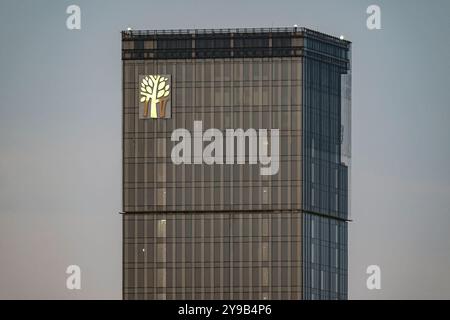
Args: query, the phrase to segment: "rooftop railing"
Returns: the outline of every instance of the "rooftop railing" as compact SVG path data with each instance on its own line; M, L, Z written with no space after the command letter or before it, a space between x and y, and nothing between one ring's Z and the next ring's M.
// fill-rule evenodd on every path
M279 33L303 33L330 40L350 43L346 40L342 40L337 37L303 27L273 27L269 28L230 28L208 29L179 29L157 30L126 30L122 31L122 35L123 39L127 39L137 37L146 36L169 35L198 35L229 34L256 34Z

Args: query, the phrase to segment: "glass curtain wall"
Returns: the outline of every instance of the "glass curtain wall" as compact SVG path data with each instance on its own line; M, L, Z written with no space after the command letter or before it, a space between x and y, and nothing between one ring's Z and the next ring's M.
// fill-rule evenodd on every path
M304 299L347 299L347 233L350 150L349 142L350 134L349 109L350 103L350 79L345 77L349 73L348 48L307 38L305 44L303 102L303 146L304 156L303 207L305 212L303 219ZM324 59L323 54L333 57L333 59Z

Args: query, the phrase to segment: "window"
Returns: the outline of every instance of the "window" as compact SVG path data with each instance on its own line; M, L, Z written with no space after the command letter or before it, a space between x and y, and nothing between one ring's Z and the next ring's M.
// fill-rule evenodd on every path
M134 41L134 49L140 50L144 49L144 41L138 40L136 41Z
M204 81L210 82L212 79L211 75L213 70L212 65L212 63L205 63L204 66ZM208 91L209 93L209 90Z
M243 105L245 106L249 106L251 103L250 99L251 95L250 87L244 87L243 90Z
M338 188L338 170L336 167L335 172L335 188Z
M224 80L226 81L230 81L231 79L231 63L227 62L225 62L224 65L224 73L223 71L224 76Z
M313 244L311 244L311 262L314 263L315 261L315 245Z
M223 88L224 92L224 106L230 106L231 104L231 91L230 87L225 87ZM226 113L225 116L229 114L227 113Z
M157 173L157 181L160 182L165 182L166 180L166 164L164 163L158 163L156 167Z
M301 38L293 38L292 41L292 46L301 47L303 42L303 39Z
M315 167L313 162L311 165L311 182L314 183L315 181L314 182L315 178L314 180L315 174L315 169L314 171Z
M260 104L259 101L259 94L260 90L259 87L255 87L257 86L253 87L253 105L255 106Z
M334 198L335 202L334 200L335 204L335 211L338 211L338 195L339 194L335 193L335 200Z
M267 267L263 267L265 268L262 268L262 286L268 286L269 284L269 271Z
M157 296L157 300L166 300L166 294L164 293L158 293Z
M123 49L133 49L134 47L134 42L132 41L126 41L122 42L123 44Z
M165 288L166 286L166 270L162 268L158 268L156 274L157 280L156 278L157 287L161 288Z
M263 242L261 245L261 255L262 261L268 261L269 257L269 246L268 242Z
M321 290L324 290L324 271L321 271Z
M147 49L154 49L154 41L144 41L144 48Z
M157 221L157 237L166 237L166 220L164 219Z
M224 114L224 124L225 128L231 128L232 126L231 121L232 123L231 119L231 116L227 113L228 114Z
M338 292L338 274L336 273L334 273L334 278L335 286L334 290L335 288L335 292Z
M265 187L261 190L263 191L262 196L262 203L264 204L268 204L269 202L269 192L267 187Z
M166 157L166 139L162 138L158 138L156 139L157 147L157 157Z
M157 262L166 262L166 244L164 243L158 243L156 247L157 254L156 261Z
M180 82L184 81L184 76L183 78L184 70L184 65L182 64L176 64L176 80Z
M270 69L271 65L267 62L264 62L263 65L262 72L263 70L263 80L269 80L270 76Z
M263 219L262 222L262 235L265 236L269 236L269 223L268 219Z
M253 65L253 80L259 80L260 76L260 70L259 72L260 63L256 62L254 62Z
M336 151L335 155L336 157L336 163L339 163L340 161L339 162L340 158L340 152L339 147L341 147L337 144L335 145Z
M237 107L241 105L241 89L238 87L234 87L233 94L233 102L235 107Z
M164 206L166 205L166 189L164 188L160 188L158 189L157 190L157 205Z
M240 63L236 63L234 64L233 65L233 76L235 77L233 77L235 81L237 81L241 80Z
M221 81L222 71L222 63L220 62L216 62L214 65L214 77L215 81Z
M265 85L262 89L262 104L265 105L269 105L270 101L269 100L269 88L266 86Z
M244 63L243 66L243 77L245 81L251 80L250 79L250 65L248 63Z
M222 106L222 94L221 90L223 90L219 87L215 87L217 88L214 88L214 105L217 106Z

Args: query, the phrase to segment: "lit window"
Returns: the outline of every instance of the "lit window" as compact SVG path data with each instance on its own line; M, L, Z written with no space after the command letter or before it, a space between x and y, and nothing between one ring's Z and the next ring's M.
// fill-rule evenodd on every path
M166 237L166 220L164 219L157 221L157 237Z
M268 204L269 202L269 193L268 188L263 188L262 192L263 190L263 192L262 196L263 204Z

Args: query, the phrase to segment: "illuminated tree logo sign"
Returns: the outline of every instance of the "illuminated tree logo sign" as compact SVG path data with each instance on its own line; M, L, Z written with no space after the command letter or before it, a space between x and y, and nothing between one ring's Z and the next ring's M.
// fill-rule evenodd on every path
M169 75L148 75L144 76L140 76L139 80L140 84L140 92L139 115L139 119L158 118L170 118L171 116L171 76Z

